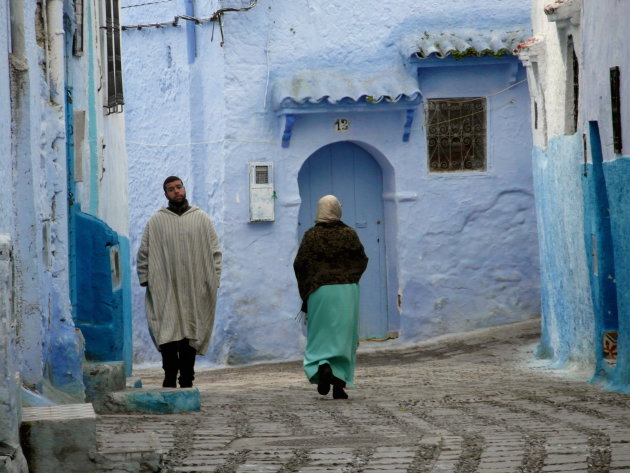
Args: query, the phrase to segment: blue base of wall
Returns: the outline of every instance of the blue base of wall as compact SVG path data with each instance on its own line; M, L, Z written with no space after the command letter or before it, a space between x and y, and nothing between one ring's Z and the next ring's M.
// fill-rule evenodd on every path
M617 291L617 304L619 320L618 345L619 349L615 371L609 388L624 392L630 392L630 158L624 157L611 162L604 163L603 167L606 181L611 218L611 231L614 250L615 280Z
M123 335L123 345L122 358L125 363L125 373L127 377L132 376L133 356L132 311L131 278L131 261L129 237L119 236L120 255L122 278L122 313Z
M583 143L580 135L557 137L549 141L547 149L533 148L533 165L541 264L541 303L542 309L541 342L538 352L541 356L550 357L556 366L563 366L569 362L594 363L593 346L594 319L589 277L583 234L584 217L581 178L583 171Z
M618 331L618 320L615 269L613 240L611 234L611 215L603 166L601 144L598 126L596 122L589 122L589 140L592 163L583 165L582 185L584 201L584 241L589 272L593 308L595 320L593 353L596 361L595 375L591 381L598 382L607 379L612 371L611 366L604 360L604 334L608 331Z
M82 402L85 397L84 391L83 376L81 364L84 354L84 350L83 339L76 329L66 325L62 325L61 327L57 327L52 334L45 372L52 385L70 396Z
M125 375L130 376L132 369L132 343L130 255L128 238L120 236L101 220L91 215L81 212L76 212L74 217L76 238L76 303L74 316L76 325L82 332L85 339L85 356L90 361L125 361Z

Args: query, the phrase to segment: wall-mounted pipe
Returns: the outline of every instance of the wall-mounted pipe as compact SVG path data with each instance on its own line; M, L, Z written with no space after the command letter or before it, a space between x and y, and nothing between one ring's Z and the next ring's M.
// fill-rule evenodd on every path
M48 64L49 78L50 98L54 103L60 105L64 103L64 87L65 73L64 50L63 0L47 0L46 4L48 55Z
M11 0L9 7L10 13L11 52L16 56L20 58L25 58L26 55L25 50L24 15L22 0Z
M194 24L199 24L218 21L221 22L221 18L224 13L231 12L242 12L250 10L256 5L258 0L252 0L248 6L240 8L231 8L233 7L222 8L214 12L211 16L202 18L194 17L187 15L177 15L170 21L132 25L125 25L121 26L121 30L130 30L135 29L139 30L152 27L160 28L166 26L179 26L179 20L181 19L194 22Z

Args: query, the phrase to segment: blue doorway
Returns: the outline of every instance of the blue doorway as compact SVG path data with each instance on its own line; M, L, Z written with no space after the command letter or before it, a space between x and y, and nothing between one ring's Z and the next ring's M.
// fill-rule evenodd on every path
M332 194L338 197L342 205L342 221L355 228L364 246L369 262L360 284L361 290L359 335L360 339L382 339L388 337L388 315L386 257L383 202L383 182L381 168L371 155L357 145L347 142L341 142L325 146L310 156L303 165L298 176L301 203L298 220L298 234L300 241L304 232L312 226L319 198L327 194Z

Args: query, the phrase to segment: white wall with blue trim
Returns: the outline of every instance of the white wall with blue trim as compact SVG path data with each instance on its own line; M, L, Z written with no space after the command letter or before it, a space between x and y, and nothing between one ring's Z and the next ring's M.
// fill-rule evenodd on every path
M612 281L608 274L600 272L599 277L611 280L616 289L616 298L604 293L603 312L595 319L603 331L616 331L618 335L618 350L616 364L611 368L608 362L602 362L603 353L601 332L595 332L594 353L597 361L594 379L602 381L611 388L628 392L630 388L630 352L627 345L630 340L630 327L628 323L630 312L630 246L628 240L630 229L629 193L630 170L630 109L627 105L630 82L630 58L612 44L627 44L630 34L623 21L630 16L630 5L617 2L604 5L590 0L584 0L582 7L582 72L580 100L580 115L581 131L587 135L588 179L594 178L593 167L599 166L603 173L598 190L606 196L607 207L599 211L609 219L609 242L606 248L613 273ZM616 147L613 128L611 88L611 68L618 68L620 75L619 91L621 104L619 143ZM599 227L597 235L599 241L605 241L606 233ZM594 199L585 198L586 205L591 208L596 206ZM599 131L599 145L593 135L594 129ZM601 251L599 258L603 261L606 254Z
M613 2L602 3L590 0L574 0L550 4L542 0L532 1L532 19L535 35L521 51L520 56L527 66L532 98L532 116L537 118L533 128L534 146L533 155L535 188L539 222L542 286L542 334L539 353L551 359L557 367L588 366L594 382L600 382L610 388L627 391L630 383L627 346L630 333L627 323L630 306L628 299L630 279L628 275L630 248L628 244L628 140L630 136L630 111L624 102L629 82L630 58L613 45L627 42L629 34L622 21L630 14L630 6ZM621 71L620 143L616 147L613 126L611 71L614 67ZM604 344L610 333L617 337L617 344Z
M523 68L508 52L522 39L531 35L529 6L517 1L491 1L421 2L331 1L324 4L312 0L239 3L235 5L209 1L178 1L147 4L126 0L120 3L127 107L126 131L130 168L131 253L134 261L142 231L149 217L165 203L160 183L171 173L183 177L190 201L210 213L219 231L224 252L224 270L209 363L236 363L299 358L304 341L293 319L300 305L291 264L298 246L298 217L301 201L297 175L307 159L322 147L342 140L367 150L382 169L387 271L386 280L390 327L405 343L539 316L540 305L538 257L532 177L529 96ZM428 98L487 96L487 172L440 174L428 172L423 106ZM249 162L273 162L275 182L275 221L249 222ZM133 278L134 356L139 363L160 359L147 332L143 305L144 291ZM296 74L325 83L326 89L310 103L290 88L278 90L278 83L289 83ZM422 101L405 106L404 100L396 100L396 85L406 89L410 77L417 85ZM360 95L374 95L365 76L375 77L374 86L391 92L393 98L374 104ZM297 98L293 128L287 126L284 98ZM221 21L208 21L220 7L243 7L245 11L221 14ZM347 118L351 128L343 135L334 131L335 119ZM408 141L403 141L408 108L415 110ZM333 101L324 98L350 90L357 94ZM187 12L201 21L194 23L174 18ZM453 59L485 51L486 56ZM423 60L411 54L421 50L427 52ZM288 146L282 147L282 136L289 134Z
M93 263L89 273L75 275L76 247L83 247L87 240L73 241L73 206L83 205L85 213L115 234L123 256L120 260L123 281L118 291L128 293L122 300L116 329L124 332L119 343L128 345L114 359L121 360L127 355L127 365L131 368L131 338L128 249L127 176L126 150L124 146L124 122L121 115L106 117L103 111L102 71L100 18L94 7L101 2L84 1L85 48L81 56L72 53L72 36L77 27L74 2L67 0L48 0L43 11L36 2L11 1L0 4L0 49L4 66L0 68L0 175L6 187L0 218L0 234L12 244L10 261L3 261L2 291L0 371L0 404L4 407L0 420L0 441L19 447L18 423L20 406L35 402L81 402L85 399L84 368L87 347L92 343L78 328L73 287L77 279L106 287L112 280L109 260L102 264ZM86 111L85 132L80 139L75 112ZM44 396L19 398L21 385ZM88 156L75 169L75 158ZM129 322L125 330L124 312ZM89 206L90 200L101 204ZM92 277L99 273L102 279Z

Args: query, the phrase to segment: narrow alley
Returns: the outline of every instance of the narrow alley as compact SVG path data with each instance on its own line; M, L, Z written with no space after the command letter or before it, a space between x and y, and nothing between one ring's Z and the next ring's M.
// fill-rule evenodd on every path
M630 398L625 394L606 391L585 382L586 372L552 370L548 361L537 361L533 354L539 338L538 319L441 339L420 345L388 351L370 344L360 346L356 388L349 390L350 400L342 401L318 395L314 386L306 384L299 362L271 364L233 368L199 370L195 385L201 391L202 412L168 415L101 415L98 427L99 449L104 452L123 442L131 445L139 435L154 431L163 449L161 472L412 472L503 473L564 472L579 473L630 472ZM161 369L136 371L146 387L158 387L162 380Z

